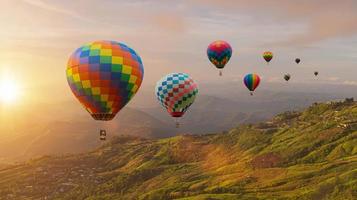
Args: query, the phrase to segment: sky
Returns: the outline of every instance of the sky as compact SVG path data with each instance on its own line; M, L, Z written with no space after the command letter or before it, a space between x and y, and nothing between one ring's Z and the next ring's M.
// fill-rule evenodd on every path
M327 84L357 86L357 1L351 0L330 1L322 0L290 0L248 0L185 0L175 1L159 0L155 1L135 0L126 1L114 0L105 0L101 1L87 0L1 0L0 15L0 75L13 77L22 89L25 101L59 101L59 99L74 99L68 87L65 74L66 64L70 54L81 45L97 40L113 40L122 42L133 48L142 58L145 70L145 75L142 87L147 90L153 89L153 85L163 76L172 72L184 72L189 74L199 83L212 83L236 80L238 84L246 73L257 73L261 75L263 83L283 82L283 73L292 73L291 83ZM206 49L209 43L219 39L227 40L233 48L233 56L224 70L224 77L219 77L217 71L206 58ZM275 57L270 65L266 65L261 57L261 53L268 50L274 52ZM317 83L312 74L316 70L320 72L319 82ZM297 56L303 61L297 66L294 62Z

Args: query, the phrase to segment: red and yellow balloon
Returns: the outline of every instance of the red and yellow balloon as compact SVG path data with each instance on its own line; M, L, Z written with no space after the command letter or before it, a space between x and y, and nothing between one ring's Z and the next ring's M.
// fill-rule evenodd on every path
M269 63L273 58L273 53L269 51L267 51L263 53L263 57L266 62Z

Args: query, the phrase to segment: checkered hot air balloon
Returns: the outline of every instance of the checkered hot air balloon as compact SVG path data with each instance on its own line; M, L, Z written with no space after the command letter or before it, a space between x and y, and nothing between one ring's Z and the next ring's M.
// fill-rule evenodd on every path
M68 83L72 91L75 96L95 120L103 120L105 121L113 119L118 112L132 99L140 87L144 73L143 65L141 59L134 50L124 44L113 41L95 41L81 47L74 52L69 59L66 72Z
M157 98L161 104L167 111L169 114L177 120L176 122L177 128L179 124L177 119L183 116L184 114L194 101L198 91L197 85L189 75L184 73L172 73L167 75L157 82L156 88L155 90Z
M248 74L244 77L244 81L243 81L246 87L250 90L250 94L253 95L253 91L259 86L260 81L260 77L256 74Z
M219 71L220 77L222 74L222 70L228 62L230 59L232 54L232 50L231 46L227 42L220 40L216 41L215 41L210 44L207 49L207 55L209 59L216 67L216 68L220 69L220 73Z

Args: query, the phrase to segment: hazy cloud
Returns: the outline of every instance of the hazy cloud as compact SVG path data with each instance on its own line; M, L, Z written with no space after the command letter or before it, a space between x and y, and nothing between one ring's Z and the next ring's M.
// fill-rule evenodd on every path
M265 82L272 83L279 83L283 82L283 81L282 77L265 77L268 79L264 81L267 81ZM264 78L263 76L262 79Z
M61 14L63 14L70 17L85 21L89 22L93 20L90 20L86 17L82 16L77 13L72 11L67 8L61 8L50 3L42 1L43 0L22 0L26 3L33 6L46 10L51 12L55 12Z
M288 1L276 0L268 1L252 0L248 1L238 0L225 0L147 1L138 0L127 2L111 0L104 1L70 0L23 0L19 2L7 0L8 4L0 15L0 25L5 28L0 32L0 56L1 62L17 66L17 73L24 73L29 79L35 79L60 87L67 87L63 74L63 69L70 53L80 45L89 41L101 39L115 40L126 43L137 51L143 59L146 71L144 87L148 87L163 75L173 71L187 72L199 82L234 80L241 85L244 74L255 72L262 76L262 82L284 82L283 73L292 73L292 83L304 82L311 80L312 71L317 70L329 77L340 77L340 81L333 78L327 80L319 75L319 81L323 80L329 83L342 84L343 80L355 81L355 61L353 51L356 45L356 39L347 37L356 34L356 3L350 0L338 1ZM206 50L208 43L216 39L223 39L230 42L234 50L234 54L224 72L225 79L217 79L217 71L207 59ZM260 53L267 48L277 54L271 67L266 67ZM339 37L346 39L343 43L337 41L320 43L317 42ZM292 67L296 55L304 61L297 67ZM296 49L298 45L310 47ZM318 83L315 79L311 84ZM53 72L51 77L46 75Z
M186 31L187 27L187 23L184 19L184 17L178 14L173 13L169 13L161 12L163 13L155 14L155 15L151 17L151 23L161 29L170 31L175 33L180 33Z
M249 15L260 16L256 19L263 21L269 19L275 22L294 23L300 22L306 25L307 29L304 33L293 37L286 41L279 42L279 44L287 45L294 44L301 44L303 45L324 40L338 37L351 36L357 34L357 2L353 0L330 1L320 0L311 1L311 0L292 1L280 0L271 0L273 1L260 0L190 0L195 4L212 7L210 9L218 10L219 8Z
M343 84L347 85L356 86L357 86L357 81L344 81Z
M338 77L328 77L327 80L330 81L337 81L341 79Z

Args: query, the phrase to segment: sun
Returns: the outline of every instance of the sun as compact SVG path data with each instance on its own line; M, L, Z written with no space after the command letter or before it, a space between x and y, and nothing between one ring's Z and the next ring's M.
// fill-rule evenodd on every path
M3 77L1 78L0 79L0 102L3 103L9 104L14 102L16 101L18 97L20 92L19 87L16 82L16 81L9 78Z

